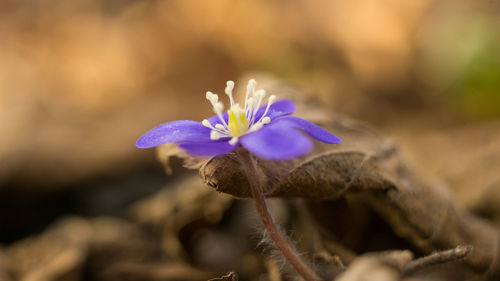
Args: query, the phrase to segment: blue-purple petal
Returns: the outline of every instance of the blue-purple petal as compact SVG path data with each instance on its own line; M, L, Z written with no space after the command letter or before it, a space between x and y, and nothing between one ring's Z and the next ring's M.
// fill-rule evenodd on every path
M284 127L294 128L302 130L315 139L326 143L333 144L337 144L342 142L342 140L320 127L308 121L298 117L292 116L285 116L272 121L272 125L278 125Z
M225 154L230 152L235 149L239 145L233 145L229 144L228 140L223 141L219 141L215 142L214 141L206 143L182 143L178 145L188 153L195 156L206 157L215 156Z
M242 146L255 155L259 157L271 160L285 160L294 158L305 154L310 151L313 147L312 141L297 130L292 128L271 123L271 124L264 126L263 128L256 132L245 135L240 138L240 142Z
M272 119L282 116L289 115L294 113L296 109L295 104L290 100L286 99L282 99L277 101L272 104L271 105L266 116L270 117ZM262 116L268 104L264 104L266 105L261 106L257 112L255 116L255 120L259 120L261 116Z
M137 148L150 148L167 143L180 142L210 142L210 129L206 128L199 122L188 120L181 120L165 123L154 128L139 138L136 144Z

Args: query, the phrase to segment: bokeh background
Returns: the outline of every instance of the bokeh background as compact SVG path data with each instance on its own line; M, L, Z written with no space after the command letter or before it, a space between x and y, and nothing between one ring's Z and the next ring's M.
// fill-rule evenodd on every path
M191 0L71 0L2 0L0 4L0 243L5 247L44 230L50 223L67 214L123 216L127 205L156 191L173 178L165 175L152 150L137 150L134 145L140 135L160 123L178 119L200 120L212 113L204 97L205 90L222 93L227 80L234 80L249 73L268 73L286 82L300 87L339 113L365 121L399 142L410 161L425 172L451 185L459 201L465 206L476 197L467 190L497 182L500 148L500 2L489 0L472 1L432 0L269 1L265 0L242 1L232 0L195 1Z

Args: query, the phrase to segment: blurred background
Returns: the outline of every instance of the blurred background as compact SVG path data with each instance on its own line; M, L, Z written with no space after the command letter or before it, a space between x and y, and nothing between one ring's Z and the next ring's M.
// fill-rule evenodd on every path
M235 80L247 73L268 73L303 89L339 113L367 122L399 142L412 163L455 187L455 195L465 206L473 200L467 191L480 177L484 187L499 178L491 168L499 164L500 70L500 2L491 0L477 1L425 0L276 1L112 0L1 0L0 5L0 243L5 247L32 235L39 234L54 221L69 214L91 217L105 215L121 217L126 215L126 206L159 190L183 171L179 169L172 178L165 175L152 150L137 150L134 144L139 136L160 123L180 119L200 120L212 113L204 95L207 90L222 93L227 80Z

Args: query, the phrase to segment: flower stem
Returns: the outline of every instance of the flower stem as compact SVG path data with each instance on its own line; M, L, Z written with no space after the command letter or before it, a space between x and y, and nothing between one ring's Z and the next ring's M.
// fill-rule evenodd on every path
M292 246L280 231L274 221L269 211L265 200L265 196L259 178L256 166L255 160L249 152L245 150L238 150L239 159L246 169L248 179L257 210L261 218L263 224L268 234L278 249L299 274L307 281L316 281L321 280L318 276L301 258Z

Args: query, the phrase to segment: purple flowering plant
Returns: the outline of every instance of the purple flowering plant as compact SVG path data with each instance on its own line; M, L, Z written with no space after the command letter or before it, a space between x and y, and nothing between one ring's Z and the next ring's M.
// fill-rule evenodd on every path
M257 170L257 166L253 155L270 160L286 160L304 155L312 149L313 143L303 132L315 139L323 142L333 144L340 143L342 140L316 125L305 120L291 115L295 112L295 106L292 101L285 99L276 101L276 97L272 94L268 99L267 104L261 105L267 93L262 89L256 90L256 81L251 78L246 89L246 95L243 108L234 101L233 95L234 81L228 81L225 91L230 101L230 107L227 112L223 112L223 105L218 96L210 92L206 92L206 98L212 105L216 115L201 122L189 120L174 121L160 125L141 136L135 145L139 148L149 148L168 143L176 143L189 154L202 157L216 156L228 153L241 146L246 150L236 150L239 160L245 169L257 210L269 236L282 254L302 277L307 281L314 281L321 280L296 251L274 222L265 201L265 196Z
M340 143L342 140L316 125L303 119L290 115L295 112L295 104L288 99L276 100L276 96L272 95L268 98L267 104L261 105L266 95L265 89L256 90L256 80L251 79L246 88L246 95L243 108L234 101L233 95L234 81L228 81L225 91L230 101L230 107L227 112L223 112L223 105L218 96L210 92L206 92L206 98L212 105L216 115L201 122L189 120L181 120L165 123L154 128L139 138L136 144L137 148L149 148L168 143L176 143L189 154L202 157L216 156L228 153L241 146L254 155L269 160L285 160L301 156L313 149L313 142L301 132L304 132L314 139L327 143L334 144Z

